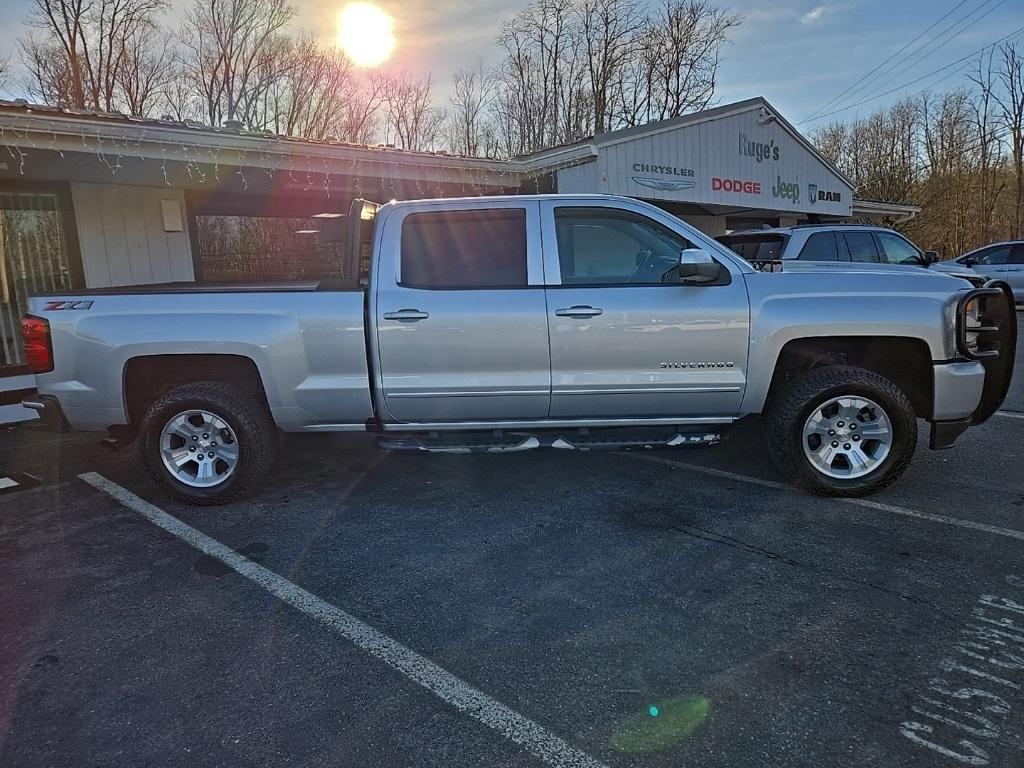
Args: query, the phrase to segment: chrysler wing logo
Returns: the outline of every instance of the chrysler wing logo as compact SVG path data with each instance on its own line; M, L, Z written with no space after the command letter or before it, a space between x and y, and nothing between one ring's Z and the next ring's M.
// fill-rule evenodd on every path
M663 191L680 191L694 188L697 182L690 180L671 180L648 177L633 176L632 179L636 184L650 188Z

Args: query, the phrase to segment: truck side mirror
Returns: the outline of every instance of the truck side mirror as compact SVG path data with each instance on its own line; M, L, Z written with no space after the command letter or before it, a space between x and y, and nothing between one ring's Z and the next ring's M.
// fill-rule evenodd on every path
M978 263L976 258L972 256L966 256L959 260L959 263L969 268L974 267Z
M924 252L922 256L923 264L926 267L936 263L940 260L938 252L933 250L929 250Z
M713 258L710 253L702 249L692 248L683 250L680 254L679 264L672 270L667 275L678 279L684 285L699 285L713 283L719 281L722 276L723 266Z

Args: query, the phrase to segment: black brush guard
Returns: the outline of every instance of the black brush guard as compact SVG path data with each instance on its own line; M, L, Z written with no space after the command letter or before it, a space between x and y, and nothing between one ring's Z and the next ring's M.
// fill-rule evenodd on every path
M991 280L983 287L965 293L958 302L956 323L957 333L957 351L963 358L979 361L985 369L986 375L981 400L971 419L973 424L983 423L997 411L1008 393L1013 373L1016 352L1017 334L1017 321L1014 297L1010 287L1006 282ZM979 300L979 313L980 327L967 328L967 306L974 299ZM977 333L977 348L972 350L968 347L968 332Z

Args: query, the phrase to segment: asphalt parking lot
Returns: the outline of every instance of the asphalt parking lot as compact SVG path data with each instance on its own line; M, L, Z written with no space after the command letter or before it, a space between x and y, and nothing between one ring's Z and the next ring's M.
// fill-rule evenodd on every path
M865 502L819 499L779 484L758 439L756 419L718 449L637 455L540 452L501 456L429 456L377 453L366 437L320 435L288 439L274 475L257 498L210 511L169 502L142 474L134 453L110 455L95 448L95 436L55 436L24 428L0 433L0 474L23 471L39 477L41 486L0 497L0 765L8 766L544 766L1024 766L1024 343L1018 349L1018 376L1003 412L944 452L927 452L923 433L917 458L901 482Z

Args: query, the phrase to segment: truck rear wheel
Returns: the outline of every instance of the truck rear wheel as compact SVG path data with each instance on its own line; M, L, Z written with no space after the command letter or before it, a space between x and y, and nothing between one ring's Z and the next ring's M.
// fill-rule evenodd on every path
M788 384L768 409L766 440L768 450L779 471L795 484L817 494L827 496L865 496L891 484L906 470L916 449L917 427L915 412L907 395L893 382L874 372L850 366L827 366L807 372Z
M178 500L195 505L215 505L225 503L251 492L269 472L275 456L278 437L275 425L265 405L233 385L220 382L199 382L174 388L162 396L147 410L141 425L139 445L144 466L155 481Z

